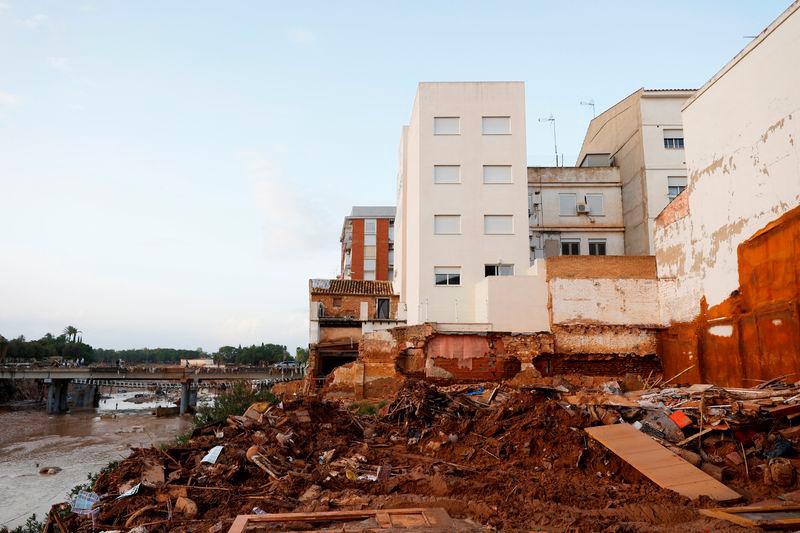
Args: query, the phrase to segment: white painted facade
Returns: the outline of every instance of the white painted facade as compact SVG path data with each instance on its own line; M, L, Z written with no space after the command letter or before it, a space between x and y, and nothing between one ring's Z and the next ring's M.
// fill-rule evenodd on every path
M409 324L428 322L451 323L476 323L475 286L485 278L485 265L513 265L514 273L523 274L529 266L524 84L520 82L468 82L464 83L419 83L409 125L403 131L401 142L396 227L396 287ZM446 285L436 284L436 273L454 283ZM451 168L437 171L436 166L457 167L457 178Z
M624 229L622 212L621 181L618 167L529 167L528 172L528 194L531 260L558 255L624 255Z
M662 306L668 306L668 319L675 322L691 320L700 312L700 298L704 296L710 308L724 301L739 285L738 246L768 224L800 204L800 66L800 2L794 2L791 6L695 94L683 109L689 184L681 205L677 203L659 217L655 236L658 277L671 285L665 285Z
M683 134L681 107L693 95L693 90L657 90L639 89L592 120L587 131L577 162L577 166L612 164L620 169L626 255L650 255L654 254L653 237L656 217L669 203L678 187L685 187L687 179ZM681 137L680 142L672 139Z

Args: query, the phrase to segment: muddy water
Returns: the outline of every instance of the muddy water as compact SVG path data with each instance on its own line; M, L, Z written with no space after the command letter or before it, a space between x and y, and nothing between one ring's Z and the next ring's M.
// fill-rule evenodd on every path
M89 473L96 472L111 461L122 459L128 455L131 447L147 446L171 440L191 428L191 420L187 417L157 418L149 413L156 403L138 404L126 401L136 393L122 393L102 401L99 409L73 412L65 415L51 416L40 410L29 409L10 411L0 409L0 526L14 527L23 523L34 512L41 518L53 503L65 501L67 494L75 485L86 482ZM55 475L42 475L37 472L43 467L57 467L63 469Z

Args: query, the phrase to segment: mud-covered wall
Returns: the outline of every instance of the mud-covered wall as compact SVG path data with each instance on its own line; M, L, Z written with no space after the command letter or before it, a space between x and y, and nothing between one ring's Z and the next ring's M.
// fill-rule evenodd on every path
M800 4L794 4L701 89L683 110L689 185L679 199L683 202L668 207L658 216L656 234L658 273L662 280L661 301L672 328L663 334L661 350L665 373L678 372L694 364L694 370L684 376L686 381L708 381L730 385L754 385L753 379L769 379L797 369L798 336L797 307L798 281L798 237L796 209L800 201L800 49Z

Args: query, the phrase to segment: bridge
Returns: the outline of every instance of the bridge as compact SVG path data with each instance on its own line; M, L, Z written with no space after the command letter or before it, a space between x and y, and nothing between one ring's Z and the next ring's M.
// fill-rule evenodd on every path
M197 406L197 390L201 382L227 382L242 381L261 382L266 384L303 378L302 371L285 369L246 367L160 367L152 366L130 367L48 367L23 366L0 366L0 379L41 379L48 385L47 402L47 412L52 415L67 412L67 391L69 382L82 383L83 387L75 403L82 407L92 407L96 402L98 386L106 384L122 385L126 384L140 386L144 383L168 383L181 386L180 414L184 414L190 407Z

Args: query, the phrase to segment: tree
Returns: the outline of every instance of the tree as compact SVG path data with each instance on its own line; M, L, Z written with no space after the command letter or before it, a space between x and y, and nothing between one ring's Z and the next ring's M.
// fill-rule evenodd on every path
M70 325L65 328L63 332L69 342L77 342L77 335L82 332L75 327Z
M307 349L300 347L296 347L295 359L298 363L303 364L308 361L309 353Z

